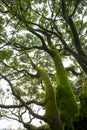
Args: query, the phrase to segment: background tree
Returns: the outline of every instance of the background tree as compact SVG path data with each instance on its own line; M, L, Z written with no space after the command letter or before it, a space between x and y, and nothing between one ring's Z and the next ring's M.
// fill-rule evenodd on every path
M86 35L87 30L86 29L87 24L86 19L87 8L86 5L86 1L80 1L48 0L50 1L44 0L36 0L32 1L28 0L13 0L15 1L7 0L1 0L0 9L1 14L0 21L1 21L0 26L0 65L1 69L0 72L1 80L4 79L7 83L8 87L5 91L4 86L1 89L1 96L7 98L11 98L12 102L12 105L8 104L4 104L2 99L0 105L1 111L0 116L2 117L11 118L23 124L24 127L30 130L50 130L59 130L80 129L84 126L84 130L87 128L87 124L83 124L87 119L87 113L85 108L87 107L86 83L87 65L87 57L86 44L87 40ZM43 122L40 127L33 126L33 119L38 119ZM63 64L63 60L68 60L72 61L70 65L65 68ZM75 78L74 82L70 81L69 82L70 78ZM40 109L44 111L43 115L40 114ZM27 122L24 117L27 113L28 120L27 118ZM80 102L80 107L79 109L77 102L81 101ZM38 111L34 110L38 107ZM9 32L7 31L9 27ZM11 114L11 116L8 115Z

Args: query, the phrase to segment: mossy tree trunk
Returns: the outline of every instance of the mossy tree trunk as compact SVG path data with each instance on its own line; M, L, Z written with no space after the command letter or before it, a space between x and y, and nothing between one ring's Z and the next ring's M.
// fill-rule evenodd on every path
M54 48L50 50L50 54L54 62L55 67L56 71L57 82L56 95L56 100L58 108L60 112L61 118L63 125L64 126L68 126L67 130L68 129L70 129L69 126L70 128L72 118L77 114L78 110L76 102L71 86L68 78L67 73L63 65L61 58L57 49Z
M45 117L47 121L47 122L49 125L51 129L52 130L63 130L62 127L61 121L60 118L56 104L55 95L55 93L50 80L48 75L44 69L39 69L40 76L41 76L44 82L46 94L45 97L45 108L46 110Z
M45 90L45 94L44 103L45 111L44 118L46 122L49 126L50 128L48 129L55 130L63 130L61 121L59 113L56 102L55 93L55 92L49 77L45 69L43 68L41 68L36 65L32 62L32 59L30 59L31 63L35 70L36 69L38 73L38 75L41 79L42 78L44 84Z
M66 126L67 128L67 130L73 129L71 128L72 122L73 117L75 117L78 112L78 108L77 105L72 89L68 78L67 73L63 65L62 60L58 51L53 45L52 47L50 43L49 45L49 49L45 50L49 53L53 60L55 66L56 74L56 93L53 88L49 77L46 71L42 68L40 68L36 67L37 72L38 70L39 75L42 79L44 82L46 95L45 96L45 109L46 111L45 116L46 120L49 125L51 129L52 130L61 130L65 129ZM61 122L62 120L62 124L61 126ZM49 44L49 41L48 42Z

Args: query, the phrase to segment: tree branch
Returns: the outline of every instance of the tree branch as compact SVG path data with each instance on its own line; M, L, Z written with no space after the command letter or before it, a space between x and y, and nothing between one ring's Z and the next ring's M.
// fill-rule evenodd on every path
M74 15L76 12L79 4L81 0L76 0L75 6L73 11L71 15L69 17L75 16Z
M9 85L14 96L17 98L18 96L14 89L13 90L13 86L9 79L5 76L0 73L0 76L5 80L6 80Z
M9 68L13 68L12 69L17 71L17 73L19 73L23 72L27 74L29 76L33 78L37 78L38 76L38 74L33 74L29 73L26 69L23 69L19 70L12 66L7 65L4 61L3 64Z
M33 112L31 108L29 107L28 106L25 101L24 102L22 98L21 100L21 97L17 94L13 88L12 84L11 83L6 77L7 76L5 76L1 74L0 75L0 76L8 82L11 88L13 94L17 99L17 100L21 101L20 102L31 114L33 116L44 121L45 121L45 118L44 117L37 114Z
M86 56L82 48L78 34L74 23L71 17L68 16L66 9L66 5L64 0L62 0L62 13L65 20L69 25L71 29L75 43L75 46L78 53L84 56ZM79 4L79 3L78 2L78 4Z
M75 71L73 67L67 67L66 69L67 71L71 71L75 76L78 76L82 74L80 73Z
M10 109L15 108L20 108L24 107L23 104L19 105L6 105L0 104L0 108ZM45 103L43 102L39 102L35 100L32 100L24 103L26 103L26 105L35 104L40 106L44 106Z
M78 53L84 56L85 56L85 54L82 48L78 34L75 26L73 21L71 17L68 17L69 26L70 26L74 39L75 43L75 46Z

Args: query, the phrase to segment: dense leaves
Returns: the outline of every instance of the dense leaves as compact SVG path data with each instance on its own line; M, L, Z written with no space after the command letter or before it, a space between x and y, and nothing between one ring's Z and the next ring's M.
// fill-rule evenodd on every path
M83 127L78 124L84 124L83 130L86 130L87 127L85 122L87 119L87 114L86 110L87 106L87 95L86 97L87 89L87 36L86 38L87 32L87 4L86 0L74 0L69 1L59 0L36 0L32 1L28 0L1 0L0 3L0 78L1 82L0 95L1 100L0 103L1 113L0 111L1 120L4 117L12 119L17 121L23 125L25 129L32 130L60 130L64 129L65 130L77 130ZM39 121L40 127L34 125L33 120ZM3 79L6 84L7 85L3 84ZM10 104L8 101L11 101L11 106ZM77 106L79 111L77 113Z

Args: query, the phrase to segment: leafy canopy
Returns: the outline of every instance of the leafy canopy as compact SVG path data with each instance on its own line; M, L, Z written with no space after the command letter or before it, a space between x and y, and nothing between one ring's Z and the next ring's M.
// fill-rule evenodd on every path
M51 51L55 48L59 52L60 58L64 64L68 60L72 63L68 65L64 68L67 70L67 74L70 80L75 78L74 82L71 81L72 84L70 84L73 89L74 93L78 102L80 100L78 96L83 90L84 93L85 89L82 88L82 84L86 84L87 66L87 39L86 35L87 31L86 29L87 23L86 19L87 11L87 3L85 0L71 1L65 0L67 1L61 0L36 0L32 1L28 0L22 1L24 0L1 0L0 7L0 69L1 67L0 74L1 82L3 78L7 83L7 89L2 85L1 91L2 98L5 97L5 106L1 98L0 108L1 106L1 117L5 117L14 119L23 124L25 128L31 129L36 129L32 124L33 119L39 119L39 120L49 124L46 120L43 115L38 114L39 109L43 109L44 113L48 109L44 100L46 96L47 90L45 89L46 85L43 81L43 76L38 73L37 67L45 69L49 78L48 82L51 81L52 89L54 93L58 84L57 69L55 69L55 63L53 57L53 53ZM11 101L12 105L6 104L6 100L10 99L12 97ZM27 120L23 117L27 112L29 117ZM47 124L43 129L50 129ZM38 111L35 110L35 106L38 106ZM56 64L59 63L57 58ZM12 115L9 117L9 113ZM27 125L26 122L30 122ZM60 78L63 73L61 73ZM62 76L63 80L65 80ZM14 117L11 116L14 115ZM56 111L56 106L55 109Z

